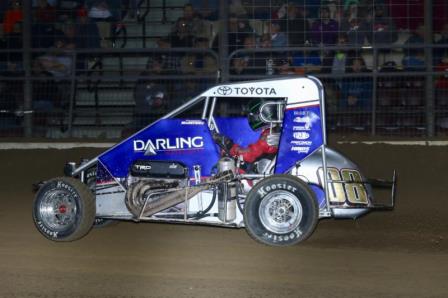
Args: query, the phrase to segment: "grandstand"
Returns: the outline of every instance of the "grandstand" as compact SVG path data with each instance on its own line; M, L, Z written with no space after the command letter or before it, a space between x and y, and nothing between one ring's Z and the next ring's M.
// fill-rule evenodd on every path
M330 131L348 135L355 133L367 136L388 135L415 137L445 136L448 129L448 50L448 2L440 0L238 0L233 1L143 0L37 0L33 1L9 0L0 4L0 123L0 136L62 138L118 138L140 128L196 94L218 82L265 78L274 76L311 74L321 78L326 88L328 127ZM225 114L239 114L244 108L238 106L225 108Z

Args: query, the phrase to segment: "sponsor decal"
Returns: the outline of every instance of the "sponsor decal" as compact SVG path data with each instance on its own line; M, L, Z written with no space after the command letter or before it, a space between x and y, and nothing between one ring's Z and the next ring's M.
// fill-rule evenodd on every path
M300 229L301 228L296 228L296 229L288 234L284 235L270 234L272 233L265 232L263 235L266 239L271 240L274 242L280 242L289 241L300 237L303 233Z
M310 146L312 145L312 141L300 141L295 140L291 141L292 146L293 145L302 146Z
M292 148L291 146L291 151L294 151L295 152L307 154L308 153L310 149L309 147L293 146Z
M330 189L329 196L330 203L338 205L346 204L353 205L368 205L369 202L367 190L360 173L355 169L340 169L332 167L328 167L327 170L329 189ZM324 185L323 169L322 167L318 169L318 176L320 185ZM331 182L333 181L339 181L337 182Z
M225 96L227 95L231 95L232 93L232 88L228 86L221 86L217 88L216 93L219 93L217 94Z
M258 96L262 96L277 95L275 88L269 87L235 87L225 86L221 86L216 89L215 95L217 92L217 94L225 96L232 95L243 95Z
M258 193L260 196L264 196L268 194L268 192L276 190L282 190L280 189L287 190L292 192L296 192L297 190L297 188L292 186L285 183L279 183L277 184L272 184L267 186L261 187L262 188L258 189Z
M56 238L58 237L58 233L60 232L54 231L49 230L46 226L45 228L44 224L40 221L38 221L37 224L40 230L44 233L51 237Z
M143 140L133 140L133 148L135 152L145 151L147 154L156 155L156 151L168 151L189 150L204 149L204 144L203 137L199 136L194 137L190 137L182 138L184 137L170 138L158 138L153 140L149 139L145 141Z
M311 129L310 127L302 126L293 126L293 131L310 131Z
M306 112L306 114L302 115L296 116L293 120L294 123L301 124L301 126L297 126L302 128L304 129L297 129L300 130L310 130L314 122L318 121L320 119L319 116L312 112ZM304 113L299 113L302 114Z
M201 120L183 120L181 123L181 125L202 125L205 123Z
M309 138L310 136L310 134L306 132L294 132L293 135L294 138L300 140L305 140Z
M78 194L77 193L72 186L69 185L61 181L58 181L56 187L56 188L60 188L64 189L70 193L74 198L78 198Z
M144 171L151 170L152 167L149 165L140 165L136 164L135 167L138 170Z

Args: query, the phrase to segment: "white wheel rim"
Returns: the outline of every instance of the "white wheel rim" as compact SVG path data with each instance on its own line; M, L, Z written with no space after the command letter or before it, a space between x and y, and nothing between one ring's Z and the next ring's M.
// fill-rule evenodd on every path
M41 220L45 226L53 231L61 231L66 229L75 223L76 219L77 208L75 200L67 191L59 189L55 189L48 192L45 196L41 201L39 205L38 211L40 215Z
M281 234L289 233L295 230L299 225L302 219L303 213L303 209L301 204L297 197L291 193L282 190L278 190L270 193L263 198L259 207L259 217L263 226L268 230L274 233Z

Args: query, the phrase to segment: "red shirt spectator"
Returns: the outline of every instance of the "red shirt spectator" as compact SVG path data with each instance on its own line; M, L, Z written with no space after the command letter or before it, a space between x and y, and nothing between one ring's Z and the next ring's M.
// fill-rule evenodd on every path
M22 11L21 2L16 0L12 4L10 8L5 12L3 23L3 32L6 34L12 33L14 31L14 27L16 23L21 22L23 19L23 15Z
M436 89L448 89L448 59L443 59L445 60L434 69L438 72L445 72L445 74L439 77L436 81Z

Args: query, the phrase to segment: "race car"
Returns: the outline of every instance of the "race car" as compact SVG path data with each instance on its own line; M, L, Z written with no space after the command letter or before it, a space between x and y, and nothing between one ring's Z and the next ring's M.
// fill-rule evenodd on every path
M319 220L325 218L357 218L373 209L390 209L394 207L396 178L395 170L391 180L367 179L356 164L340 153L328 147L326 139L324 90L320 80L311 76L304 76L223 84L212 87L98 156L80 163L68 162L63 169L66 176L47 181L40 186L33 203L33 218L38 231L48 239L56 241L73 241L86 235L94 225L103 225L120 220L183 223L243 228L258 242L275 246L287 246L302 242L313 233ZM228 141L234 146L250 148L261 139L274 149L267 154L259 154L249 161L229 150ZM386 188L389 198L385 204L376 203L373 193L377 187ZM245 107L256 100L257 108L249 112ZM254 129L253 118L262 129Z

